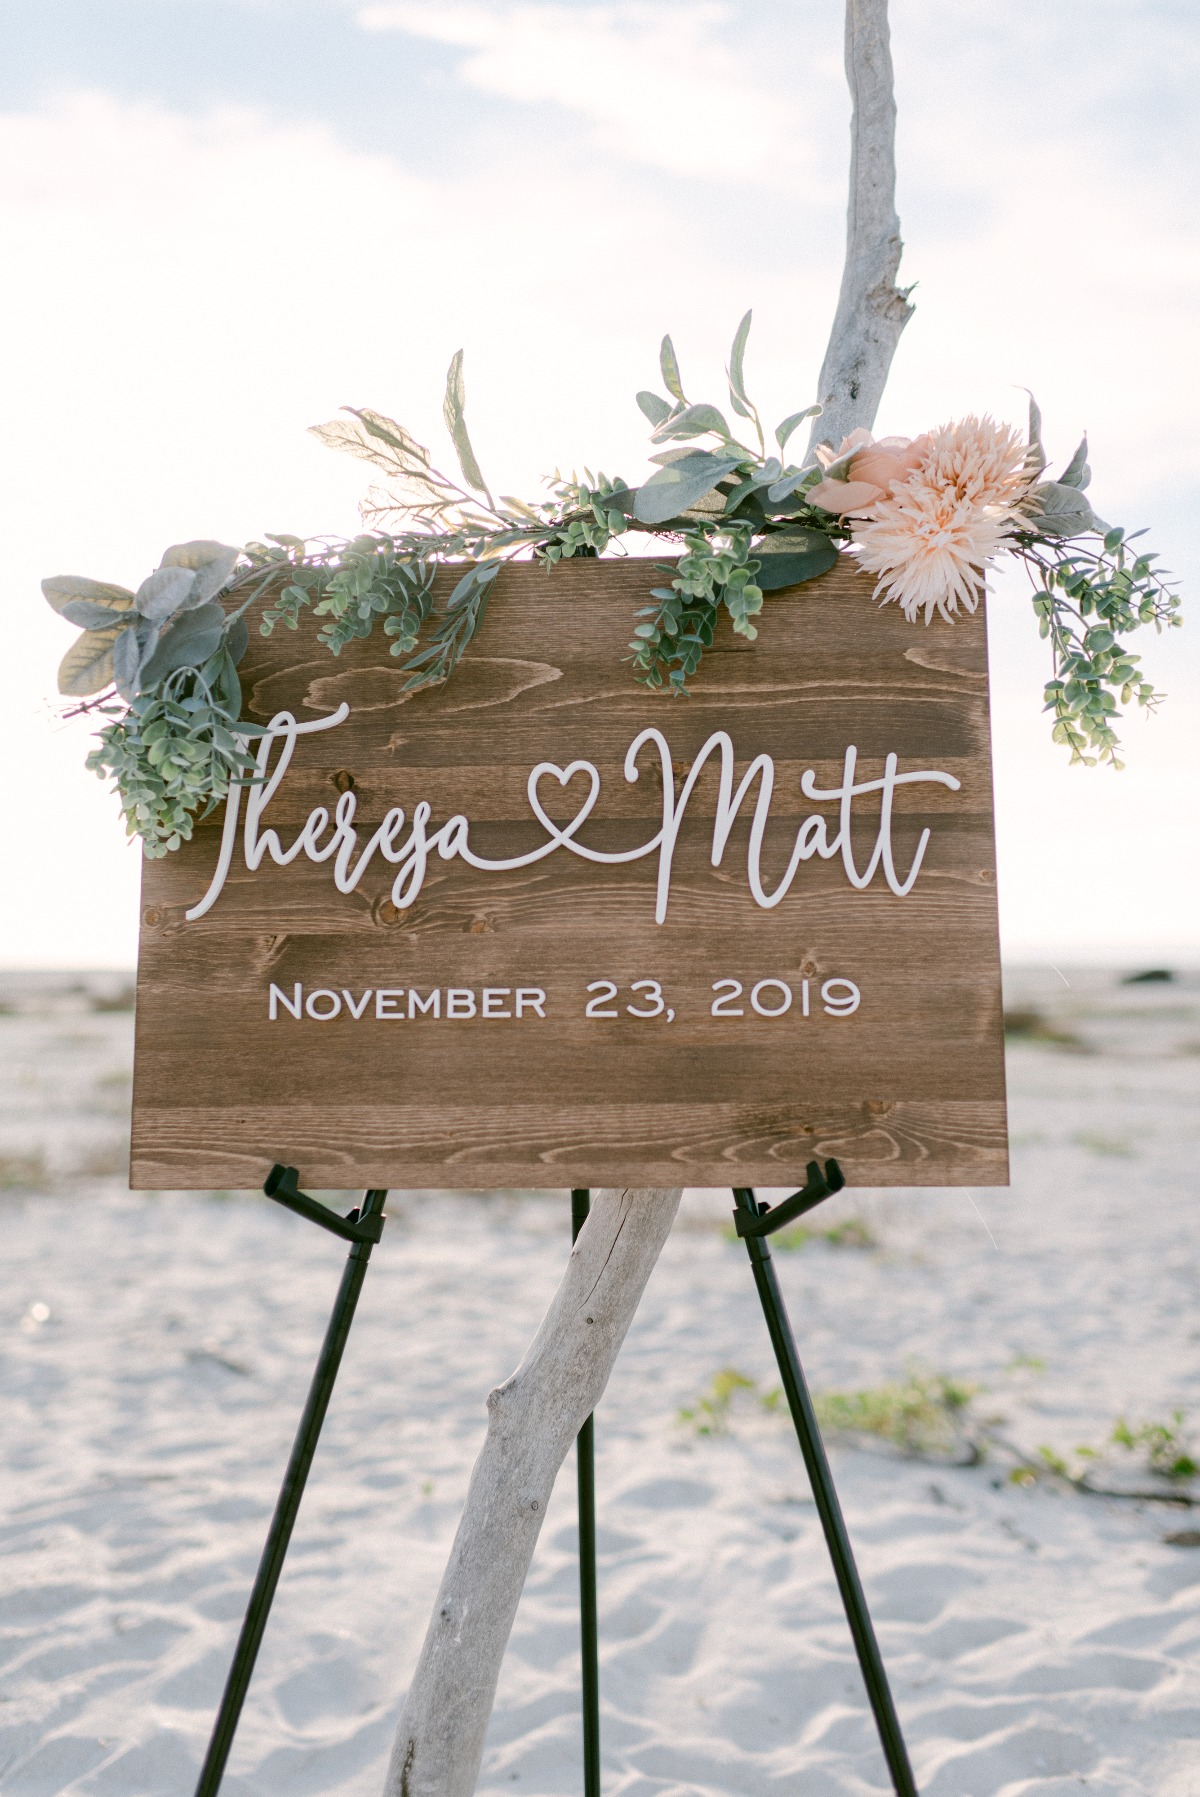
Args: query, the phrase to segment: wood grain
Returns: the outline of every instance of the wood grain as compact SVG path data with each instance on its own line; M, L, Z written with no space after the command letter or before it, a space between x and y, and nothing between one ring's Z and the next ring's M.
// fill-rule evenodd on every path
M731 733L740 774L759 752L775 757L777 783L762 865L769 888L784 868L801 819L820 810L835 832L837 804L804 798L801 774L837 786L847 743L858 746L860 777L877 778L891 750L905 769L941 768L962 784L898 789L893 836L904 868L924 827L932 832L917 885L901 900L881 880L854 891L837 860L808 860L776 910L758 909L746 883L747 816L739 818L720 868L710 862L715 771L701 775L681 832L666 923L653 922L657 858L603 867L560 851L531 867L498 874L435 858L414 908L397 911L389 896L394 869L372 863L354 893L338 893L328 863L247 869L239 852L215 908L191 924L184 917L209 886L223 820L216 813L176 855L144 864L131 1183L154 1190L256 1185L275 1159L295 1164L311 1187L787 1184L814 1155L837 1155L853 1184L1004 1185L1007 1163L984 609L952 626L914 627L872 603L870 583L848 566L768 600L757 646L721 633L687 701L647 694L623 663L634 612L662 572L635 559L506 569L467 658L446 688L408 696L382 636L329 658L308 619L297 634L254 635L242 670L249 716L264 722L284 708L304 721L350 703L345 725L298 741L294 763L264 821L291 842L309 813L352 785L364 838L392 806L430 802L434 826L460 810L471 819L471 846L491 858L525 853L545 839L525 796L530 767L587 758L601 773L601 798L581 840L610 851L648 841L662 808L662 782L649 757L636 784L623 778L624 754L637 731L656 724L672 745L677 787L714 729ZM545 991L545 1017L482 1017L482 992L521 989ZM297 989L338 993L339 1014L326 1023L279 1008ZM756 1016L745 997L758 981L782 981L793 998L785 1016ZM828 1015L820 991L829 979L853 980L863 995L853 1016ZM640 1020L625 1013L635 980L660 982L665 1014ZM854 842L861 867L876 837L878 799L856 800ZM617 983L617 1018L584 1016L590 981ZM741 1017L712 1017L713 982L742 981ZM547 781L541 789L550 816L570 818L579 798ZM475 1017L445 1015L449 988L475 993ZM394 1015L437 991L440 1014ZM762 1003L782 1004L784 987L768 986Z

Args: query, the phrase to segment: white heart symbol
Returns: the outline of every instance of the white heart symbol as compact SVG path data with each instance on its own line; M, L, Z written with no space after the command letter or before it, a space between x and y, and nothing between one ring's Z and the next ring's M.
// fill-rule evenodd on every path
M569 764L565 769L545 761L533 767L528 779L527 790L530 806L549 835L558 842L565 843L572 838L594 809L600 789L600 776L595 766L588 761L578 760ZM578 812L567 826L561 827L549 818L541 803L537 789L542 776L553 776L564 789L577 773L586 773L590 781L590 790Z

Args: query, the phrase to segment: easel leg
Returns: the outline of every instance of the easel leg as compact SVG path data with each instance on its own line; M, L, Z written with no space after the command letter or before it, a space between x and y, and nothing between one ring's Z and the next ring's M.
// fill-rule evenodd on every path
M786 1396L827 1543L886 1760L897 1797L919 1797L915 1781L818 1426L767 1243L763 1236L744 1237ZM757 1218L758 1210L751 1188L733 1189L739 1210Z
M600 1744L594 1454L594 1417L587 1417L577 1437L578 1538L579 1547L584 1797L600 1797ZM590 1209L590 1189L572 1189L572 1240L577 1238Z
M217 1797L262 1639L365 1276L373 1244L369 1234L352 1243L277 1503L196 1791L196 1797ZM368 1190L361 1210L345 1220L329 1212L330 1222L320 1218L325 1227L346 1223L351 1227L334 1231L352 1237L356 1229L370 1230L381 1225L386 1190ZM271 1189L268 1181L268 1194L298 1210L299 1204Z

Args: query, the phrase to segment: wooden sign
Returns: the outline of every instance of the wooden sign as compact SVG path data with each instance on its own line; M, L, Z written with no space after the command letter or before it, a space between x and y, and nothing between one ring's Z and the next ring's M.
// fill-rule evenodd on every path
M275 729L260 749L264 780L197 829L194 841L144 867L131 1183L140 1188L254 1187L281 1160L313 1188L788 1184L813 1157L837 1156L853 1185L991 1185L1008 1183L984 612L925 629L872 602L870 582L845 562L824 578L769 598L756 645L721 630L687 700L646 692L624 662L634 612L663 575L652 562L633 560L508 568L466 658L445 687L409 696L382 634L331 659L311 625L253 638L242 669L248 716Z

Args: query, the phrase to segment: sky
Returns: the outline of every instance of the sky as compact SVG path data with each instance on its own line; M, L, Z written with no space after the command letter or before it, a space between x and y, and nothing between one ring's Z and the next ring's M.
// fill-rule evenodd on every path
M0 668L1 965L128 967L135 959L139 852L125 844L114 797L83 766L89 726L62 722L54 672L74 633L41 600L39 579L67 571L137 585L176 540L352 532L366 472L304 434L343 403L375 405L441 446L440 395L451 353L465 346L471 433L496 489L530 495L557 464L644 476L647 442L633 392L655 382L658 340L671 330L692 395L722 399L722 364L739 317L754 307L747 379L772 419L811 402L841 273L849 124L838 0L5 0L0 28L0 400L1 601L8 634ZM1065 461L1087 427L1099 514L1139 528L1193 592L1200 569L1200 210L1200 12L1180 0L893 0L900 212L917 312L902 340L876 429L909 435L968 410L1023 420L1026 388L1038 394L1051 453ZM1168 699L1156 716L1126 725L1127 770L1069 768L1040 709L1046 661L1020 572L995 581L990 618L1002 946L1012 960L1200 961L1200 658L1193 629L1134 644Z

